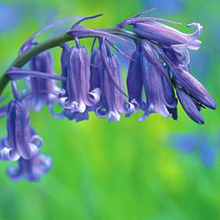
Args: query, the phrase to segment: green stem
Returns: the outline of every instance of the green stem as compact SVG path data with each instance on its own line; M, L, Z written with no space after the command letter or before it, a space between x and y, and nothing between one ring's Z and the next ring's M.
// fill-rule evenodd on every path
M29 50L25 53L17 57L10 67L16 67L20 68L23 66L30 60L35 56L42 52L52 48L60 46L66 42L73 40L73 37L70 36L66 34L47 40L41 43ZM130 38L135 40L140 39L139 37L131 32L115 28L107 28L105 29L98 29L104 31L105 31L112 34L119 35L121 36ZM2 75L0 79L0 98L2 93L3 92L10 80L6 75Z

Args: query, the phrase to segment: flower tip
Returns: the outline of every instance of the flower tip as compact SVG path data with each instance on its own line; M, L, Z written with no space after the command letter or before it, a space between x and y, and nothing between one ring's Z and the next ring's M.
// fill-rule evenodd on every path
M217 108L217 104L216 103L210 95L209 94L209 98L208 96L205 103L202 103L207 107L213 110L215 110Z
M200 125L202 125L206 122L205 121L201 115L200 114L194 115L195 116L188 114L190 113L187 113L190 118L195 122Z
M204 119L201 118L199 121L195 121L199 124L202 125L205 123Z
M194 23L187 24L187 28L193 27L194 28L198 31L199 31L200 35L203 29L203 26L199 23L192 22Z
M217 108L217 105L215 101L214 100L210 103L209 108L210 108L214 110Z
M193 115L195 116L188 114L190 113L187 113L190 118L195 122L200 125L202 125L206 122L205 121L201 115L199 114Z

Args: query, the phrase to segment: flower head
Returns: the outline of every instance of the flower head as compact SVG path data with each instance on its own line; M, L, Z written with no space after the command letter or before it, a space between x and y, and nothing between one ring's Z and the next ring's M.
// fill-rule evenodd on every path
M185 34L166 24L167 23L178 23L156 17L140 17L145 11L121 22L113 28L91 29L81 26L82 22L102 16L101 14L90 17L84 17L73 25L65 34L38 44L35 40L37 36L57 24L66 21L66 19L51 24L33 34L22 46L18 57L0 80L0 94L11 79L12 83L13 98L10 103L0 107L0 117L7 115L7 136L0 139L0 160L13 161L18 161L18 168L10 167L7 171L8 176L13 180L25 179L29 181L38 181L42 175L48 172L52 163L50 158L40 154L39 150L43 143L42 138L38 136L30 124L29 108L39 111L44 105L48 105L51 112L57 119L65 117L70 120L81 121L89 118L89 112L94 112L100 118L106 117L110 121L119 121L122 114L127 117L140 110L145 113L138 121L142 121L153 113L157 113L166 118L171 117L176 120L178 116L177 111L178 100L189 117L199 124L203 124L204 120L199 111L204 107L215 109L217 104L201 83L191 75L189 50L198 50L201 44L198 38L202 31L202 26L198 23L192 23L187 26L196 29L192 34ZM61 63L62 71L61 76L54 74L53 61L49 49L57 46L62 47ZM114 49L130 60L126 81L126 87L124 86L120 63L118 58L110 49ZM28 78L28 86L20 98L15 80ZM80 38L94 38L91 55L85 46L81 45ZM53 106L57 102L62 108L62 112L58 114L54 112ZM128 47L130 51L129 55L122 51L121 45ZM206 150L202 158L208 163L214 158L206 157ZM21 69L28 61L31 67L27 70ZM128 25L132 25L132 32L122 29ZM61 88L58 87L54 80L61 80ZM70 41L76 42L72 48L66 43ZM120 45L115 45L116 40Z
M142 88L143 86L146 96L146 103L144 108L142 104L141 109L145 111L144 115L140 120L144 119L151 113L159 113L165 117L171 116L175 119L177 119L177 101L175 97L174 88L176 89L179 100L187 114L195 121L200 124L205 123L199 111L201 106L205 106L214 109L216 108L216 103L201 83L191 75L189 65L190 61L189 50L198 50L200 46L201 42L197 39L202 31L202 27L200 24L196 23L189 24L188 27L193 27L196 29L194 33L190 34L186 34L166 25L161 23L177 23L168 20L152 17L139 17L146 11L123 21L117 25L117 28L122 28L128 25L132 25L132 30L140 39L136 39L136 50L133 54L133 59L136 61L130 61L130 63L127 80L127 85L130 98L131 99L135 98L140 103L142 103ZM136 81L136 85L132 83Z

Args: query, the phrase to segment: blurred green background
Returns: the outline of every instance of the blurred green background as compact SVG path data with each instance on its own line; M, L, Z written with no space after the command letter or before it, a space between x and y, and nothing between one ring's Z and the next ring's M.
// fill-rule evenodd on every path
M37 183L29 183L24 180L16 183L11 182L5 175L5 168L8 164L4 162L0 162L0 220L37 220L60 219L91 220L183 220L220 219L220 176L219 151L220 143L219 138L220 128L219 123L220 115L218 111L205 110L201 111L206 121L204 126L197 125L189 119L179 105L179 117L178 121L163 118L159 115L153 114L145 122L136 122L141 113L135 115L128 119L123 117L119 123L109 122L97 118L91 114L91 120L77 123L66 120L54 120L46 108L40 113L31 112L31 123L44 139L43 153L52 157L54 162L51 171ZM119 0L104 1L100 0L91 1L87 0L31 0L0 0L0 72L4 72L15 58L20 47L25 40L38 29L59 18L74 16L88 16L104 12L104 17L84 23L91 27L104 27L113 26L118 22L145 9L156 7L157 11L153 12L150 16L157 16L181 22L183 25L178 27L181 31L191 32L186 29L186 24L193 22L200 22L205 28L200 38L203 42L200 51L191 53L191 65L193 73L206 87L218 104L220 88L219 84L220 78L220 24L220 2L216 0L203 1L177 0L152 1L142 0L131 1ZM72 23L68 23L55 28L39 38L45 39L66 30ZM59 61L60 49L53 49L56 72L60 74L60 65ZM199 145L198 140L191 149L188 145L197 138L206 143L205 152ZM1 135L5 125L5 121L1 119Z

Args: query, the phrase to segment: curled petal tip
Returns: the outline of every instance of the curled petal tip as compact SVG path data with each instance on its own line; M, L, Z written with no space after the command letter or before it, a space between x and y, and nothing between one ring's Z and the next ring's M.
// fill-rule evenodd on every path
M203 30L203 26L199 23L196 23L194 22L187 25L188 28L191 27L195 28L201 31Z

